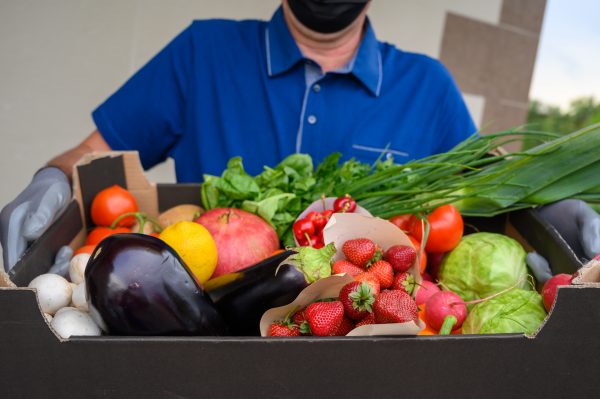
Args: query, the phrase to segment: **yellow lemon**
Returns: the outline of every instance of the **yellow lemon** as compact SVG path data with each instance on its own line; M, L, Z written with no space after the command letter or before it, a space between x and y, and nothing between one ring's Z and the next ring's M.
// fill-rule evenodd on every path
M207 229L201 225L197 223L189 221L180 221L168 227L160 234L160 238L175 250L198 280L202 284L210 278L215 270L218 258L217 249L214 239Z

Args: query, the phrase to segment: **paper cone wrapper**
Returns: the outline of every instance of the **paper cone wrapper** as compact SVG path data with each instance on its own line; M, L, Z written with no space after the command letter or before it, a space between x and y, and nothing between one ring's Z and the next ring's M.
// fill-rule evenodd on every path
M332 243L338 248L333 261L345 258L340 248L346 240L357 238L369 238L381 247L384 252L393 245L405 245L414 247L408 237L396 226L387 220L357 213L335 213L323 231L325 244ZM260 324L261 335L266 336L270 324L283 320L286 316L304 308L318 299L336 298L344 285L355 280L352 276L344 274L331 276L317 281L303 290L293 302L287 305L271 309L263 314ZM416 322L365 325L354 329L346 336L402 335L416 335L426 326L420 319ZM415 283L420 284L422 280L419 272L418 258L408 271L415 279ZM413 297L419 287L416 284Z

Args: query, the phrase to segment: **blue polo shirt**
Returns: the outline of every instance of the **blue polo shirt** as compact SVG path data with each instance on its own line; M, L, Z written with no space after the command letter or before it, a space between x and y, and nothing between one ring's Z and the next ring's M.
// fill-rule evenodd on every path
M318 65L303 56L292 38L280 7L270 21L247 20L243 21L219 20L195 21L135 74L120 88L93 112L93 120L106 141L113 150L138 150L144 167L149 168L171 156L175 161L178 182L200 182L204 173L220 175L230 157L242 155L245 168L252 174L259 174L265 165L274 166L287 155L298 152L311 154L316 164L331 152L341 152L344 160L352 157L371 163L384 151L400 163L448 150L474 132L475 128L459 92L448 72L439 62L426 56L402 51L389 44L378 41L369 22L359 47L351 62L339 71L322 74Z

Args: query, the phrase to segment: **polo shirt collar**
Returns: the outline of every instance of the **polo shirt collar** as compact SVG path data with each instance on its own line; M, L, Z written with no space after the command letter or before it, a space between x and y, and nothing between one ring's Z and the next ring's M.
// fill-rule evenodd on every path
M287 71L303 59L303 55L294 40L286 24L281 5L267 25L265 32L265 38L267 69L269 77L276 76ZM375 96L379 96L383 77L382 61L378 42L369 20L367 19L365 33L352 63L350 72Z

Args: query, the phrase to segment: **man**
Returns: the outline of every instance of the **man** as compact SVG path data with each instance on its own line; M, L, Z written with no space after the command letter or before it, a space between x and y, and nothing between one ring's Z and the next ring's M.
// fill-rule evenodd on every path
M438 62L425 56L401 51L389 44L378 42L367 16L368 0L284 0L270 21L244 21L208 20L195 22L178 36L93 113L97 129L78 146L51 160L22 194L1 212L0 231L6 270L12 267L30 240L37 238L53 220L70 196L67 179L75 162L83 155L92 151L138 150L144 168L149 168L169 157L174 158L178 182L201 181L203 173L220 174L231 156L241 155L248 173L258 174L265 165L275 165L289 153L309 153L317 163L331 152L339 151L347 158L353 157L370 163L383 153L400 163L448 150L474 132L475 128L458 90L445 68Z

